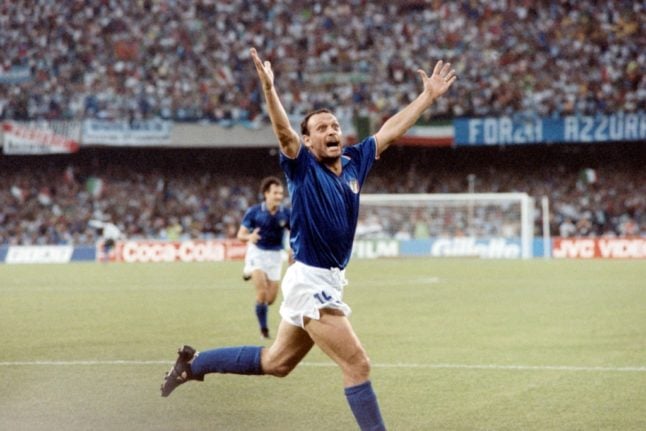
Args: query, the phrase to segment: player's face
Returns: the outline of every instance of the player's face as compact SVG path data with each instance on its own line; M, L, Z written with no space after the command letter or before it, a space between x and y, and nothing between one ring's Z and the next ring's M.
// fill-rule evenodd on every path
M318 160L326 163L330 163L334 162L340 158L342 154L342 134L339 122L334 115L327 113L319 113L310 117L308 121L308 126L309 134L303 137L304 143Z
M268 190L264 194L265 201L268 207L272 209L278 207L282 203L284 196L284 190L281 185L271 184Z

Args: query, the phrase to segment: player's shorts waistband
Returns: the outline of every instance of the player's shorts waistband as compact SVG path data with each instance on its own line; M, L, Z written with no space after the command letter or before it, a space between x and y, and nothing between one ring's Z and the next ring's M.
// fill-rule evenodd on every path
M293 265L311 276L325 280L335 285L342 287L348 284L347 280L345 277L345 269L341 269L337 267L331 268L322 268L309 265L303 263L297 260Z
M337 267L326 268L318 267L306 264L300 261L295 261L294 265L295 264L297 264L302 266L308 270L313 272L317 272L321 274L323 274L333 272L340 272L344 273L346 269L342 269Z

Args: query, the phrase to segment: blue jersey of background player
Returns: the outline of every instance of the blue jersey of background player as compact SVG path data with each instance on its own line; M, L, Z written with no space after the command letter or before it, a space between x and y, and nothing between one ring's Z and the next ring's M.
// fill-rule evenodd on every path
M258 239L254 244L258 248L262 250L282 250L284 247L284 234L286 229L289 229L290 209L282 205L279 205L272 208L265 202L250 207L245 213L241 222L241 226L247 234L255 232L259 234ZM283 196L282 186L276 186L280 191L281 201Z
M375 135L350 148L343 148L341 127L335 116L328 110L318 110L307 115L301 124L302 140L292 126L279 98L274 82L274 75L270 61L262 62L254 48L250 52L258 74L274 132L279 141L282 167L287 177L292 205L291 236L296 262L288 268L282 283L283 299L281 307L281 321L275 341L268 348L248 346L219 348L197 353L190 345L180 348L179 357L162 384L162 395L166 396L179 385L189 380L202 380L207 373L265 374L283 377L291 372L315 344L340 366L342 372L346 398L361 430L385 430L376 396L369 379L370 361L347 317L351 309L342 301L345 280L344 271L351 253L353 237L358 219L359 191L374 159L407 131L439 96L445 93L457 78L449 63L437 62L430 78L422 69L418 70L424 90L409 104L386 121Z
M247 248L243 273L243 279L247 280L252 279L256 290L256 298L255 311L262 337L268 340L269 334L267 313L269 306L275 301L282 270L282 251L284 247L284 236L290 225L290 209L282 205L284 194L284 189L280 180L275 177L267 177L261 181L260 192L263 197L263 202L249 208L245 213L236 237L247 243Z

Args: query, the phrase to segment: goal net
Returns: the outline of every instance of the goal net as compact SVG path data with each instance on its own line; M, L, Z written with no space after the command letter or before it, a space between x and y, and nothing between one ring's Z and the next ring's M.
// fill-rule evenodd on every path
M532 258L533 228L533 199L525 193L467 193L460 194L362 194L359 221L356 234L355 251L378 246L400 256L426 256L504 258ZM372 250L372 255L379 254L377 250Z

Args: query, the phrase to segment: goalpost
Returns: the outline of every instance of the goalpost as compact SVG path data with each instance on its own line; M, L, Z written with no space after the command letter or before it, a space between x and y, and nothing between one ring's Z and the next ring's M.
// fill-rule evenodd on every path
M388 240L397 242L399 256L418 256L422 255L454 257L465 256L488 258L530 258L533 254L534 219L533 215L534 205L533 199L527 193L466 193L458 194L362 194L360 214L356 237L358 241Z

